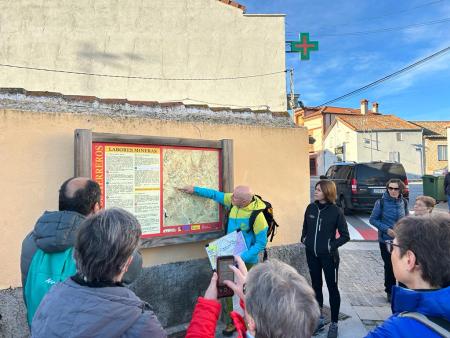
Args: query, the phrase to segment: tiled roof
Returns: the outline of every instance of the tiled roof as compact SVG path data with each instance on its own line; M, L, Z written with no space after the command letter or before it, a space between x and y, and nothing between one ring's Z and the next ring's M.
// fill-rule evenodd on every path
M358 131L374 130L372 131L381 130L420 130L421 128L414 124L393 115L378 115L372 114L370 115L361 115L357 116L345 115L338 116L337 119L341 121L352 129Z
M412 123L422 128L424 128L424 136L430 138L436 138L447 137L447 128L450 127L450 121L409 121Z
M245 14L246 7L234 1L230 0L217 0L221 2L237 8L242 10Z
M349 108L343 107L326 106L317 108L309 107L305 107L303 111L304 111L304 115L306 119L307 118L315 116L326 113L336 114L343 115L361 115L361 113L360 109ZM368 114L371 115L377 114L379 113L374 113L370 110L368 110ZM301 112L303 110L297 110L297 112Z

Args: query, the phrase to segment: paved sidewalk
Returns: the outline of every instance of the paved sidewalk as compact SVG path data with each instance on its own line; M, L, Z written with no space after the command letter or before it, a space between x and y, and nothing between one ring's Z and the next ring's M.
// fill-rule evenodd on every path
M384 290L384 276L383 263L379 251L378 242L349 242L340 249L339 286L341 297L341 312L351 317L339 323L339 338L347 338L364 337L367 333L391 315L391 311L390 304L387 302ZM327 326L324 331L315 337L321 338L326 337L328 328ZM324 298L328 306L327 291L326 286L324 286Z

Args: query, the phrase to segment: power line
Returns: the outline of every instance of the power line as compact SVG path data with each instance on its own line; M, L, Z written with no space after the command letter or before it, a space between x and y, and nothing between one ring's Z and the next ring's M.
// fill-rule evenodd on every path
M380 29L364 31L349 32L339 33L328 33L322 34L318 33L317 36L320 37L328 37L351 36L355 36L371 34L390 31L405 30L417 27L421 27L426 26L438 24L450 22L450 17L441 19L425 22L414 24ZM295 34L297 33L291 32L286 32L289 34Z
M401 10L393 12L387 12L378 16L371 17L367 18L363 18L355 21L353 21L350 23L367 22L375 21L376 20L387 17L395 16L399 14L404 13L421 8L436 4L445 1L443 0L436 0L434 1L429 2L419 5L415 6ZM338 25L334 25L330 27L335 27L343 25L348 25L349 23L345 22L347 23L342 23ZM317 33L320 34L320 32Z
M450 51L450 46L449 46L435 53L420 60L397 71L357 89L331 100L325 102L315 107L316 108L322 107L341 100L354 95L368 89L393 78L418 66L436 57L444 54Z
M22 66L9 64L0 64L0 67L4 67L11 68L31 70L47 72L80 75L101 77L114 78L135 79L144 80L167 81L211 81L232 80L252 78L263 77L270 76L288 72L285 70L275 72L259 74L238 76L231 77L213 78L171 78L151 77L131 76L119 75L107 74L93 73L73 71L62 70L43 68Z

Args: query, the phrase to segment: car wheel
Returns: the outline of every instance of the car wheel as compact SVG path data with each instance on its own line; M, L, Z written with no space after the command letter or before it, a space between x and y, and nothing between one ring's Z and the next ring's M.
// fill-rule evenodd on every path
M348 208L346 203L345 200L344 196L341 196L339 200L339 202L340 206L343 211L344 215L349 215L351 214L351 210Z

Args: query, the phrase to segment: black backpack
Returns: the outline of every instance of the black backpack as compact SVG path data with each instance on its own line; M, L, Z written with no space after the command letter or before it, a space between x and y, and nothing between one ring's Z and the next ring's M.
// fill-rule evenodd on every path
M254 231L254 223L258 215L262 212L267 222L268 226L267 237L270 242L272 242L275 235L277 231L277 227L280 225L275 221L274 217L272 204L268 201L264 200L260 195L254 195L257 197L265 204L265 209L256 210L252 211L249 220L249 224L250 228L247 232ZM268 256L267 250L268 249L264 248L263 261L267 260ZM226 221L225 229L227 234L228 221L230 211L232 210L230 209L227 216Z

